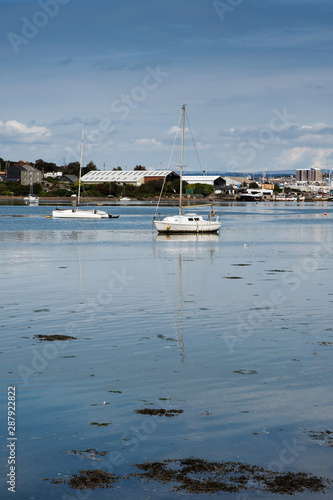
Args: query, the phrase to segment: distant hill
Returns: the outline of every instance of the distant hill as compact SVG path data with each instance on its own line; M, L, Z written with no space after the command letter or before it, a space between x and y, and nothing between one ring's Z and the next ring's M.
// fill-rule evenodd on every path
M217 175L223 177L223 176L236 177L246 177L248 176L261 177L263 173L261 172L243 172L229 171L225 172L219 171L208 171L206 175L212 176ZM285 176L296 175L296 170L289 170L277 171L271 170L273 171L266 171L265 173L266 177L275 176ZM203 175L202 171L189 171L185 170L185 175Z

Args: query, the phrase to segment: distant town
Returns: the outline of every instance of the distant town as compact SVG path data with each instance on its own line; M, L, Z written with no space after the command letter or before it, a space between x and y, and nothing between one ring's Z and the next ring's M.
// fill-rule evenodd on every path
M188 198L204 198L218 200L257 201L302 201L333 200L333 192L330 172L314 168L296 170L294 174L266 174L216 173L212 174L204 172L200 174L192 172L191 175L183 175L183 193ZM172 170L147 170L143 165L137 165L131 170L124 170L119 165L111 170L98 170L94 162L90 162L82 168L81 177L82 195L92 198L119 198L124 196L135 199L153 198L159 195L163 185L163 198L175 198L179 192L180 178L178 173ZM23 161L13 162L0 159L0 197L16 198L32 192L40 197L51 198L75 198L78 190L80 165L78 161L59 167L53 163L46 162L40 159L33 163Z

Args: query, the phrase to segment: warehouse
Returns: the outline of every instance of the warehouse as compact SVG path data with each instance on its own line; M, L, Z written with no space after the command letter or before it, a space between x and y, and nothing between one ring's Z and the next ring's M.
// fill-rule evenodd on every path
M172 182L179 178L179 175L173 171L169 170L164 171L160 170L152 171L140 170L128 171L114 170L112 171L90 171L82 177L82 182L86 184L95 184L115 182L122 185L130 184L132 185L139 186L151 181L164 180Z

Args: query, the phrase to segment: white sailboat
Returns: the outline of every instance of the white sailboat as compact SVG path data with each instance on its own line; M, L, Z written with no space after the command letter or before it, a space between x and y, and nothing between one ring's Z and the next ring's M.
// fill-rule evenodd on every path
M23 198L25 204L34 205L38 205L39 203L39 197L36 197L33 193L33 174L34 173L30 172L30 191L28 196Z
M110 218L113 217L105 211L96 209L83 209L75 207L71 209L59 209L58 207L52 211L52 218L63 219L73 218L78 219L95 219ZM83 148L83 138L84 134L82 130L81 150L80 159L79 181L78 194L78 198L77 203L80 203L81 177L82 168Z
M155 227L159 233L215 233L219 231L221 224L219 221L219 216L215 217L215 213L213 209L210 212L208 218L203 218L202 216L195 213L183 213L182 204L182 186L183 164L184 142L185 120L185 104L182 107L182 137L181 154L180 177L179 209L179 214L165 217L162 219L157 219L155 214L153 222Z

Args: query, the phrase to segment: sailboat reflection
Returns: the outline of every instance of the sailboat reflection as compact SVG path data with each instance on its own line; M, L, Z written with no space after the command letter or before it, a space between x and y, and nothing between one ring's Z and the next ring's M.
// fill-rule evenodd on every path
M183 331L184 327L183 320L183 305L182 284L182 269L181 252L179 252L179 304L178 308L179 320L179 342L180 348L181 362L183 362L185 357L184 350Z
M156 234L154 240L156 241L160 241L195 242L218 242L221 238L219 234L211 233L206 234L198 233L192 234Z
M170 283L167 283L167 275L178 275L178 299L177 312L178 318L175 325L177 340L181 361L182 364L185 359L185 352L184 329L186 326L186 315L184 320L183 274L183 271L189 270L189 267L185 265L185 269L183 269L184 263L190 265L197 259L199 253L204 259L209 255L209 260L213 259L217 249L216 243L222 238L217 234L159 234L155 236L154 241L164 243L155 246L154 254L158 263L160 280L164 288L167 292L167 301L174 312L175 310L174 300L176 296L176 284L175 280L171 286L172 293L170 293ZM164 267L166 261L175 263L178 261L177 271L171 273L166 271ZM201 242L213 243L215 244L202 245ZM159 268L161 264L164 268Z

